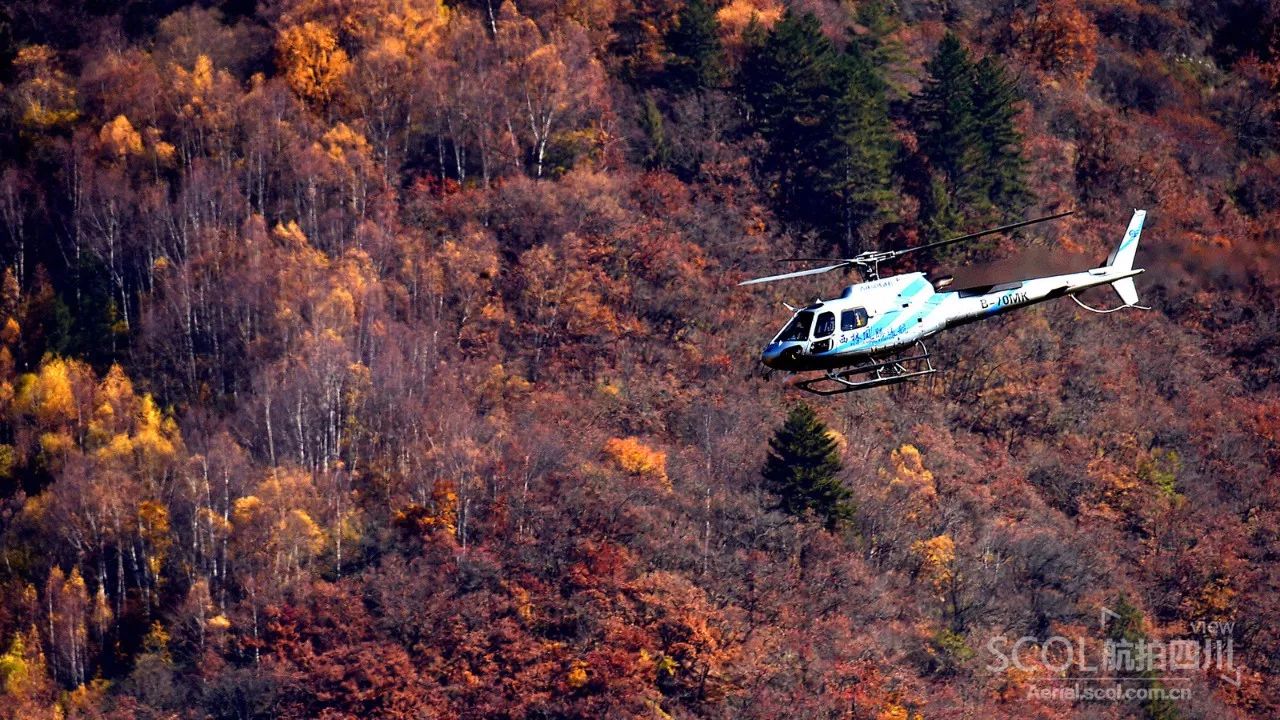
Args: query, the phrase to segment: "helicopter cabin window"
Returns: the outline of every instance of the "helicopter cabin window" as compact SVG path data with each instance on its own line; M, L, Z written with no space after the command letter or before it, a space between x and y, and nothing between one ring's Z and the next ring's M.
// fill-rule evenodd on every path
M835 315L831 312L823 312L818 318L814 334L814 338L823 338L832 334L835 330Z
M858 329L866 326L868 322L868 314L864 308L855 308L857 309L846 310L841 313L841 332Z
M777 338L777 342L803 341L808 339L809 335L809 330L814 316L813 312L803 311L798 313Z

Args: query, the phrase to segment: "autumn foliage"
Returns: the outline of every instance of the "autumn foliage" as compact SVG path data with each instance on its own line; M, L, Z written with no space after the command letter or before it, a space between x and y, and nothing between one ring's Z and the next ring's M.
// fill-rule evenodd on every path
M1280 715L1276 557L1280 557L1280 141L1276 10L1265 3L1159 3L1131 0L917 2L289 0L254 3L53 2L0 5L0 718L782 718L1273 717ZM920 243L930 237L1074 207L1071 219L922 261L922 269L987 274L973 284L1096 266L1116 244L1131 207L1149 209L1138 288L1153 311L1094 316L1063 299L937 338L934 381L796 405L796 391L757 373L760 346L786 320L781 304L839 292L839 277L738 289L778 258ZM1063 675L1041 659L1006 673L991 669L990 638L1064 635L1095 651L1109 641L1196 638L1206 623L1230 623L1235 674L1189 671L1190 701L1048 702L1027 693ZM1124 612L1120 626L1098 627L1101 607Z

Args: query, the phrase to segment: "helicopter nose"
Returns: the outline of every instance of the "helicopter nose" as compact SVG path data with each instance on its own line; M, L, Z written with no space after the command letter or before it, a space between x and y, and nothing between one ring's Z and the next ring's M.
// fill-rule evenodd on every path
M771 368L778 369L784 369L784 365L800 350L797 345L789 343L772 343L763 350L761 360L763 364Z

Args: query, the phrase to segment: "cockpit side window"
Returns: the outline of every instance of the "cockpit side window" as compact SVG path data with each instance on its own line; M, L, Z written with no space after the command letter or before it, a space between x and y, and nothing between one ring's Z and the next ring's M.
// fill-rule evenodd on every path
M835 315L831 312L824 312L819 315L815 329L814 335L815 339L829 336L835 331Z
M779 335L775 341L779 342L802 341L808 340L809 332L814 316L813 312L801 311L795 315L793 319Z
M841 313L841 332L863 328L868 324L868 314L864 308L855 308L857 309L846 310Z

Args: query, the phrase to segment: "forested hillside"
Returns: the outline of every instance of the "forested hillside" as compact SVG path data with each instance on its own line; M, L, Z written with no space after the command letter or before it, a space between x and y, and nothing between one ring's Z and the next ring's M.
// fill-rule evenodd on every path
M1215 718L1280 716L1280 242L1280 9L1265 0L505 0L24 1L2 0L0 25L0 718ZM739 280L776 271L775 258L907 246L1069 208L1071 218L895 267L1019 276L1097 266L1118 242L1133 208L1148 209L1137 288L1152 311L1092 315L1065 299L942 335L932 348L943 371L927 382L816 400L760 376L759 349L789 316L782 304L835 295L852 276L737 288ZM1231 652L1178 673L1112 672L1128 686L1189 689L1183 699L1060 700L1035 691L1091 672L1104 648L1183 639ZM993 668L993 642L1029 636L1019 668ZM1109 288L1084 298L1106 308L1118 302Z

